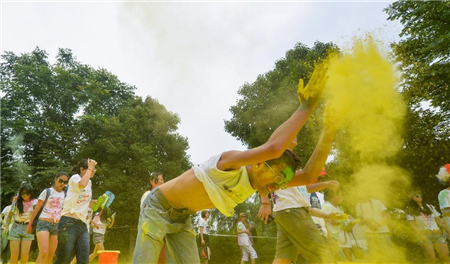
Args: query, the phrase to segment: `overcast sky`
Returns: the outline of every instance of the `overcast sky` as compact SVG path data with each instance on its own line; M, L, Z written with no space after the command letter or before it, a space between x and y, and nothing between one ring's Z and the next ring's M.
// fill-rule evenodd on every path
M53 63L58 48L70 48L79 61L92 66L106 68L125 82L137 87L136 93L143 97L150 96L157 99L170 111L179 115L181 119L178 132L188 138L190 148L188 152L192 162L199 163L225 150L246 148L224 131L224 120L232 117L228 109L236 103L238 89L246 82L253 83L258 75L273 69L275 61L283 57L286 51L293 48L298 41L311 47L315 41L334 42L341 46L348 45L353 36L369 31L386 44L397 41L401 26L398 22L386 21L387 15L382 11L390 2L300 2L296 3L180 2L175 3L153 2L141 3L83 2L3 2L1 15L2 29L1 51L12 51L18 54L31 51L37 46L47 51Z

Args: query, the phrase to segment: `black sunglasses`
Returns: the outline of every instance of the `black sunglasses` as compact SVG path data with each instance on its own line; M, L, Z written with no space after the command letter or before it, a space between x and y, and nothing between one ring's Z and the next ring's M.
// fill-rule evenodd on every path
M60 183L63 183L67 185L69 181L65 181L61 179L58 179L59 184Z
M31 193L27 192L23 192L19 193L23 196L26 195L31 195Z

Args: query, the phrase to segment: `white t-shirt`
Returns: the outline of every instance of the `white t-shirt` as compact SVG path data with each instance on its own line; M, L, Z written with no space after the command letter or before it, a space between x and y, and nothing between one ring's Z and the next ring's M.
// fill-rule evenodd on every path
M209 234L208 232L208 228L207 221L200 217L198 224L198 234L200 234L200 227L203 227L203 234Z
M12 204L11 211L14 212L14 221L25 223L30 221L32 214L33 211L36 206L38 200L36 199L34 199L27 202L23 202L23 212L21 215L17 207L17 201Z
M48 198L47 197L47 202L44 206L41 213L39 218L49 218L54 220L54 222L58 222L60 220L65 196L63 191L59 192L57 192L54 188L50 188L50 194ZM41 192L41 193L38 198L38 200L45 201L47 194L47 189L46 189Z
M327 220L326 222L326 226L329 232L333 238L337 240L339 247L343 247L347 248L352 246L353 242L349 234L343 230L343 228L346 224L346 220ZM329 202L325 202L322 207L322 212L329 214L332 213L340 214L344 214L345 213L341 206L339 206L335 207L334 205ZM332 224L332 222L335 223L339 223L337 224Z
M145 199L147 196L151 191L149 190L147 191L142 195L140 203L140 207L142 207Z
M367 202L363 203L358 203L356 206L356 216L364 220L368 220L373 221L376 223L383 223L383 211L388 210L380 200L371 199ZM365 230L366 233L385 233L389 232L389 227L385 224L381 224L377 230L373 230L366 225Z
M226 216L231 217L234 213L234 207L243 202L255 192L250 183L247 171L245 166L240 167L239 169L228 171L223 171L218 169L217 166L222 154L210 158L206 163L193 166L194 173L198 180L202 182L205 189L211 201L220 212Z
M93 229L93 233L103 234L103 236L106 232L106 229L109 224L109 222L105 223L102 222L99 215L96 215L93 219L92 221L96 224L97 224L98 228L94 226Z
M278 211L293 208L310 207L309 197L308 192L306 186L299 186L295 187L291 187L284 189L279 190L274 192L274 204L273 211L277 212Z
M9 214L12 207L12 205L9 205L5 207L2 212L3 218L3 223L1 224L6 225L6 218L8 217L8 213ZM12 227L12 224L10 224L9 229L10 231ZM14 219L12 216L10 222L14 221Z
M432 205L427 204L428 208L432 211L431 215L426 215L422 213L419 215L407 215L406 217L406 221L415 221L416 227L420 230L439 230L439 228L435 220L435 217L439 217L440 215Z
M4 220L5 220L9 213L12 207L12 205L9 205L5 207L1 213L2 215Z
M441 191L440 191L439 195L438 193L439 206L441 210L445 209L450 207L450 190L445 189Z
M244 246L251 245L251 241L247 233L243 232L238 234L238 245L240 246ZM243 223L242 222L238 222L237 229L240 231L246 231L247 229Z
M92 198L92 190L91 188L92 184L90 179L85 188L81 189L78 184L81 180L80 175L76 174L71 177L69 181L67 195L64 201L62 213L62 216L69 214L77 214L78 218L87 224L89 223L89 218L88 214L89 204Z

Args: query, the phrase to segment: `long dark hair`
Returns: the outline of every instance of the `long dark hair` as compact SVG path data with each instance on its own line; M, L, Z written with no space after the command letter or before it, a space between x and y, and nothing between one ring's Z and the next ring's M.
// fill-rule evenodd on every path
M112 216L112 211L109 207L105 207L103 210L102 214L101 212L100 221L103 223L107 223L107 219Z
M18 196L16 203L17 209L18 207L19 214L23 214L24 212L24 208L23 203L24 201L21 194L24 191L30 193L30 200L35 199L32 185L28 183L23 183L19 189Z
M412 199L414 198L411 198L408 202L408 204L406 208L406 212L407 214L417 216L421 214L430 215L433 213L427 204L423 201L422 202L423 208L420 207L417 202Z
M80 175L81 173L81 168L88 169L88 159L83 159L72 169L74 173L76 173Z
M159 172L149 172L150 177L149 181L147 185L146 191L150 191L154 188L153 187L151 183L153 181L159 182L158 181L158 176L163 174Z

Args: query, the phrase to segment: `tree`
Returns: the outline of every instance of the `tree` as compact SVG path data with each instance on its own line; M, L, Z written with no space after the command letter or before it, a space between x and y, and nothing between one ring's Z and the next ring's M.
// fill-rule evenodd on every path
M414 185L423 189L426 199L435 202L440 188L434 176L442 165L450 162L450 100L447 100L450 96L450 36L447 31L450 26L450 1L405 1L401 0L392 4L384 10L389 16L389 20L399 20L404 27L400 35L403 39L397 43L392 44L393 51L403 75L402 91L409 109L406 126L404 150L397 161L414 175Z
M309 48L300 43L296 44L295 48L286 52L285 58L278 60L275 65L276 68L264 74L259 75L256 81L251 84L246 83L240 89L238 93L242 98L238 100L236 104L230 108L232 115L231 120L225 120L225 130L250 148L256 147L266 142L274 130L293 113L299 104L296 94L299 79L303 79L307 80L312 73L316 62L326 57L328 52L337 48L334 44L326 43L316 42L313 48ZM321 128L321 119L314 115L301 131L298 138L298 142L299 146L296 151L304 165L315 147L317 131Z
M169 112L156 100L150 97L143 100L137 96L128 108L124 108L117 116L103 117L83 116L80 122L79 133L85 140L77 155L78 159L85 157L95 157L99 165L96 175L93 179L94 198L108 190L113 192L117 196L112 209L118 212L117 224L136 226L139 213L139 202L149 181L149 171L158 171L162 173L167 181L179 175L190 167L187 154L188 144L187 140L176 133L179 117Z
M19 56L7 51L2 57L1 70L1 84L2 94L1 101L2 113L1 117L2 125L1 129L2 145L2 185L10 186L16 179L25 179L29 176L35 187L42 188L50 183L57 171L70 168L73 163L73 157L83 139L77 136L76 128L79 124L78 116L88 113L94 115L115 115L133 96L134 87L118 81L117 77L103 69L95 70L76 61L70 50L60 49L58 54L56 63L52 65L48 62L47 53L41 49L37 48L30 53ZM8 188L2 190L2 194L11 195L14 190ZM14 155L13 149L19 150L20 154ZM13 186L17 187L17 181ZM17 168L27 168L18 170Z
M23 181L30 181L38 192L51 185L56 172L64 170L71 174L71 168L83 158L94 158L99 162L98 171L93 180L94 199L108 189L116 193L117 199L112 207L120 216L117 220L118 225L126 224L136 226L139 213L139 202L149 178L148 171L162 171L168 180L178 175L190 166L186 151L188 147L187 140L176 132L180 121L178 116L169 112L153 98L149 97L144 100L134 94L135 87L122 82L116 76L104 69L94 69L77 61L70 50L60 48L55 64L49 64L46 51L37 48L33 51L19 56L7 51L2 58L1 69L1 109L2 187L1 191L2 199L8 200L16 192Z

